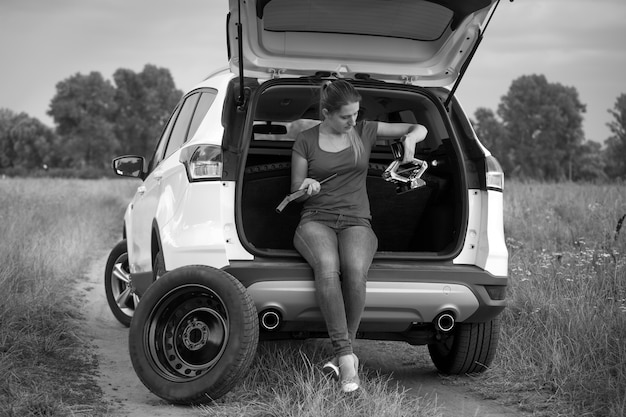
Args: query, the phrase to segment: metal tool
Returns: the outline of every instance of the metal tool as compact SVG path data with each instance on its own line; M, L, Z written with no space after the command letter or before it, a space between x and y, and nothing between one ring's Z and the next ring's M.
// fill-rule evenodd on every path
M306 188L304 188L288 194L276 208L276 213L281 213L284 209L290 202L295 200L303 196L306 192ZM335 173L320 181L319 182L320 185L336 177L338 173Z

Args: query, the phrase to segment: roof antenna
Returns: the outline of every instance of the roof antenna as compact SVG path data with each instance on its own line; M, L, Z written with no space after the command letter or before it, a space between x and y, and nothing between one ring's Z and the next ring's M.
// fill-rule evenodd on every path
M241 12L241 0L238 0L238 13L237 34L238 57L239 61L238 63L239 73L239 79L240 89L236 104L240 107L242 107L245 101L244 86L244 77L243 73L244 69L243 64L243 44L242 35Z
M456 80L447 98L444 103L444 107L448 109L450 102L456 91L470 63L473 58L475 53L483 38L485 32L501 0L497 0L482 31L480 31L477 39L468 57L460 69L459 76ZM514 0L509 0L512 2Z

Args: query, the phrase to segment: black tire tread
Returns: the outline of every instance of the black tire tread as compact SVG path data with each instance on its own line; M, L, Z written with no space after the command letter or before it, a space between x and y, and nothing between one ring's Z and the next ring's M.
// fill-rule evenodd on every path
M122 312L119 308L113 295L111 286L113 285L112 278L111 276L115 261L124 253L127 253L127 242L125 239L118 242L113 248L109 254L106 264L104 276L105 295L106 295L107 302L112 313L119 322L126 327L129 327L131 322L131 318Z
M499 339L500 323L500 318L497 317L490 321L485 323L458 323L453 335L454 339L449 352L445 353L443 348L438 344L432 344L428 346L430 355L436 367L443 373L452 375L478 373L486 370L491 364L495 356Z

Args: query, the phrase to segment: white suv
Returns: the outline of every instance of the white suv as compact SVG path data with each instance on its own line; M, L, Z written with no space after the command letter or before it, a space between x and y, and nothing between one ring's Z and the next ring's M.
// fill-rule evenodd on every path
M108 301L115 316L130 328L129 346L132 363L140 379L155 394L174 403L195 403L217 398L229 391L250 366L259 339L318 337L325 334L325 325L315 299L312 270L291 245L299 214L297 202L276 210L290 188L291 147L298 132L319 122L319 90L325 79L348 79L362 95L360 119L420 123L428 128L428 137L416 147L420 181L402 182L416 171L383 174L394 161L393 138L372 150L367 185L379 248L369 272L366 303L358 338L400 340L416 345L428 345L433 362L442 373L475 373L489 366L495 353L508 278L508 256L503 233L503 174L496 159L481 145L453 92L481 38L485 23L494 11L498 0L245 0L231 0L227 19L230 68L213 74L185 95L173 112L149 161L139 156L122 156L112 161L117 174L143 180L124 215L124 239L113 249L104 275Z

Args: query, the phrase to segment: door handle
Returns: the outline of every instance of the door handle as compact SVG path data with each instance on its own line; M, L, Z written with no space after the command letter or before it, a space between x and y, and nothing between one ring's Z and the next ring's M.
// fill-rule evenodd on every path
M143 185L142 185L137 188L137 193L141 195L143 195L145 193L146 189L147 188Z
M156 171L152 174L153 176L153 177L156 181L160 181L161 180L163 176L163 172L161 171Z

